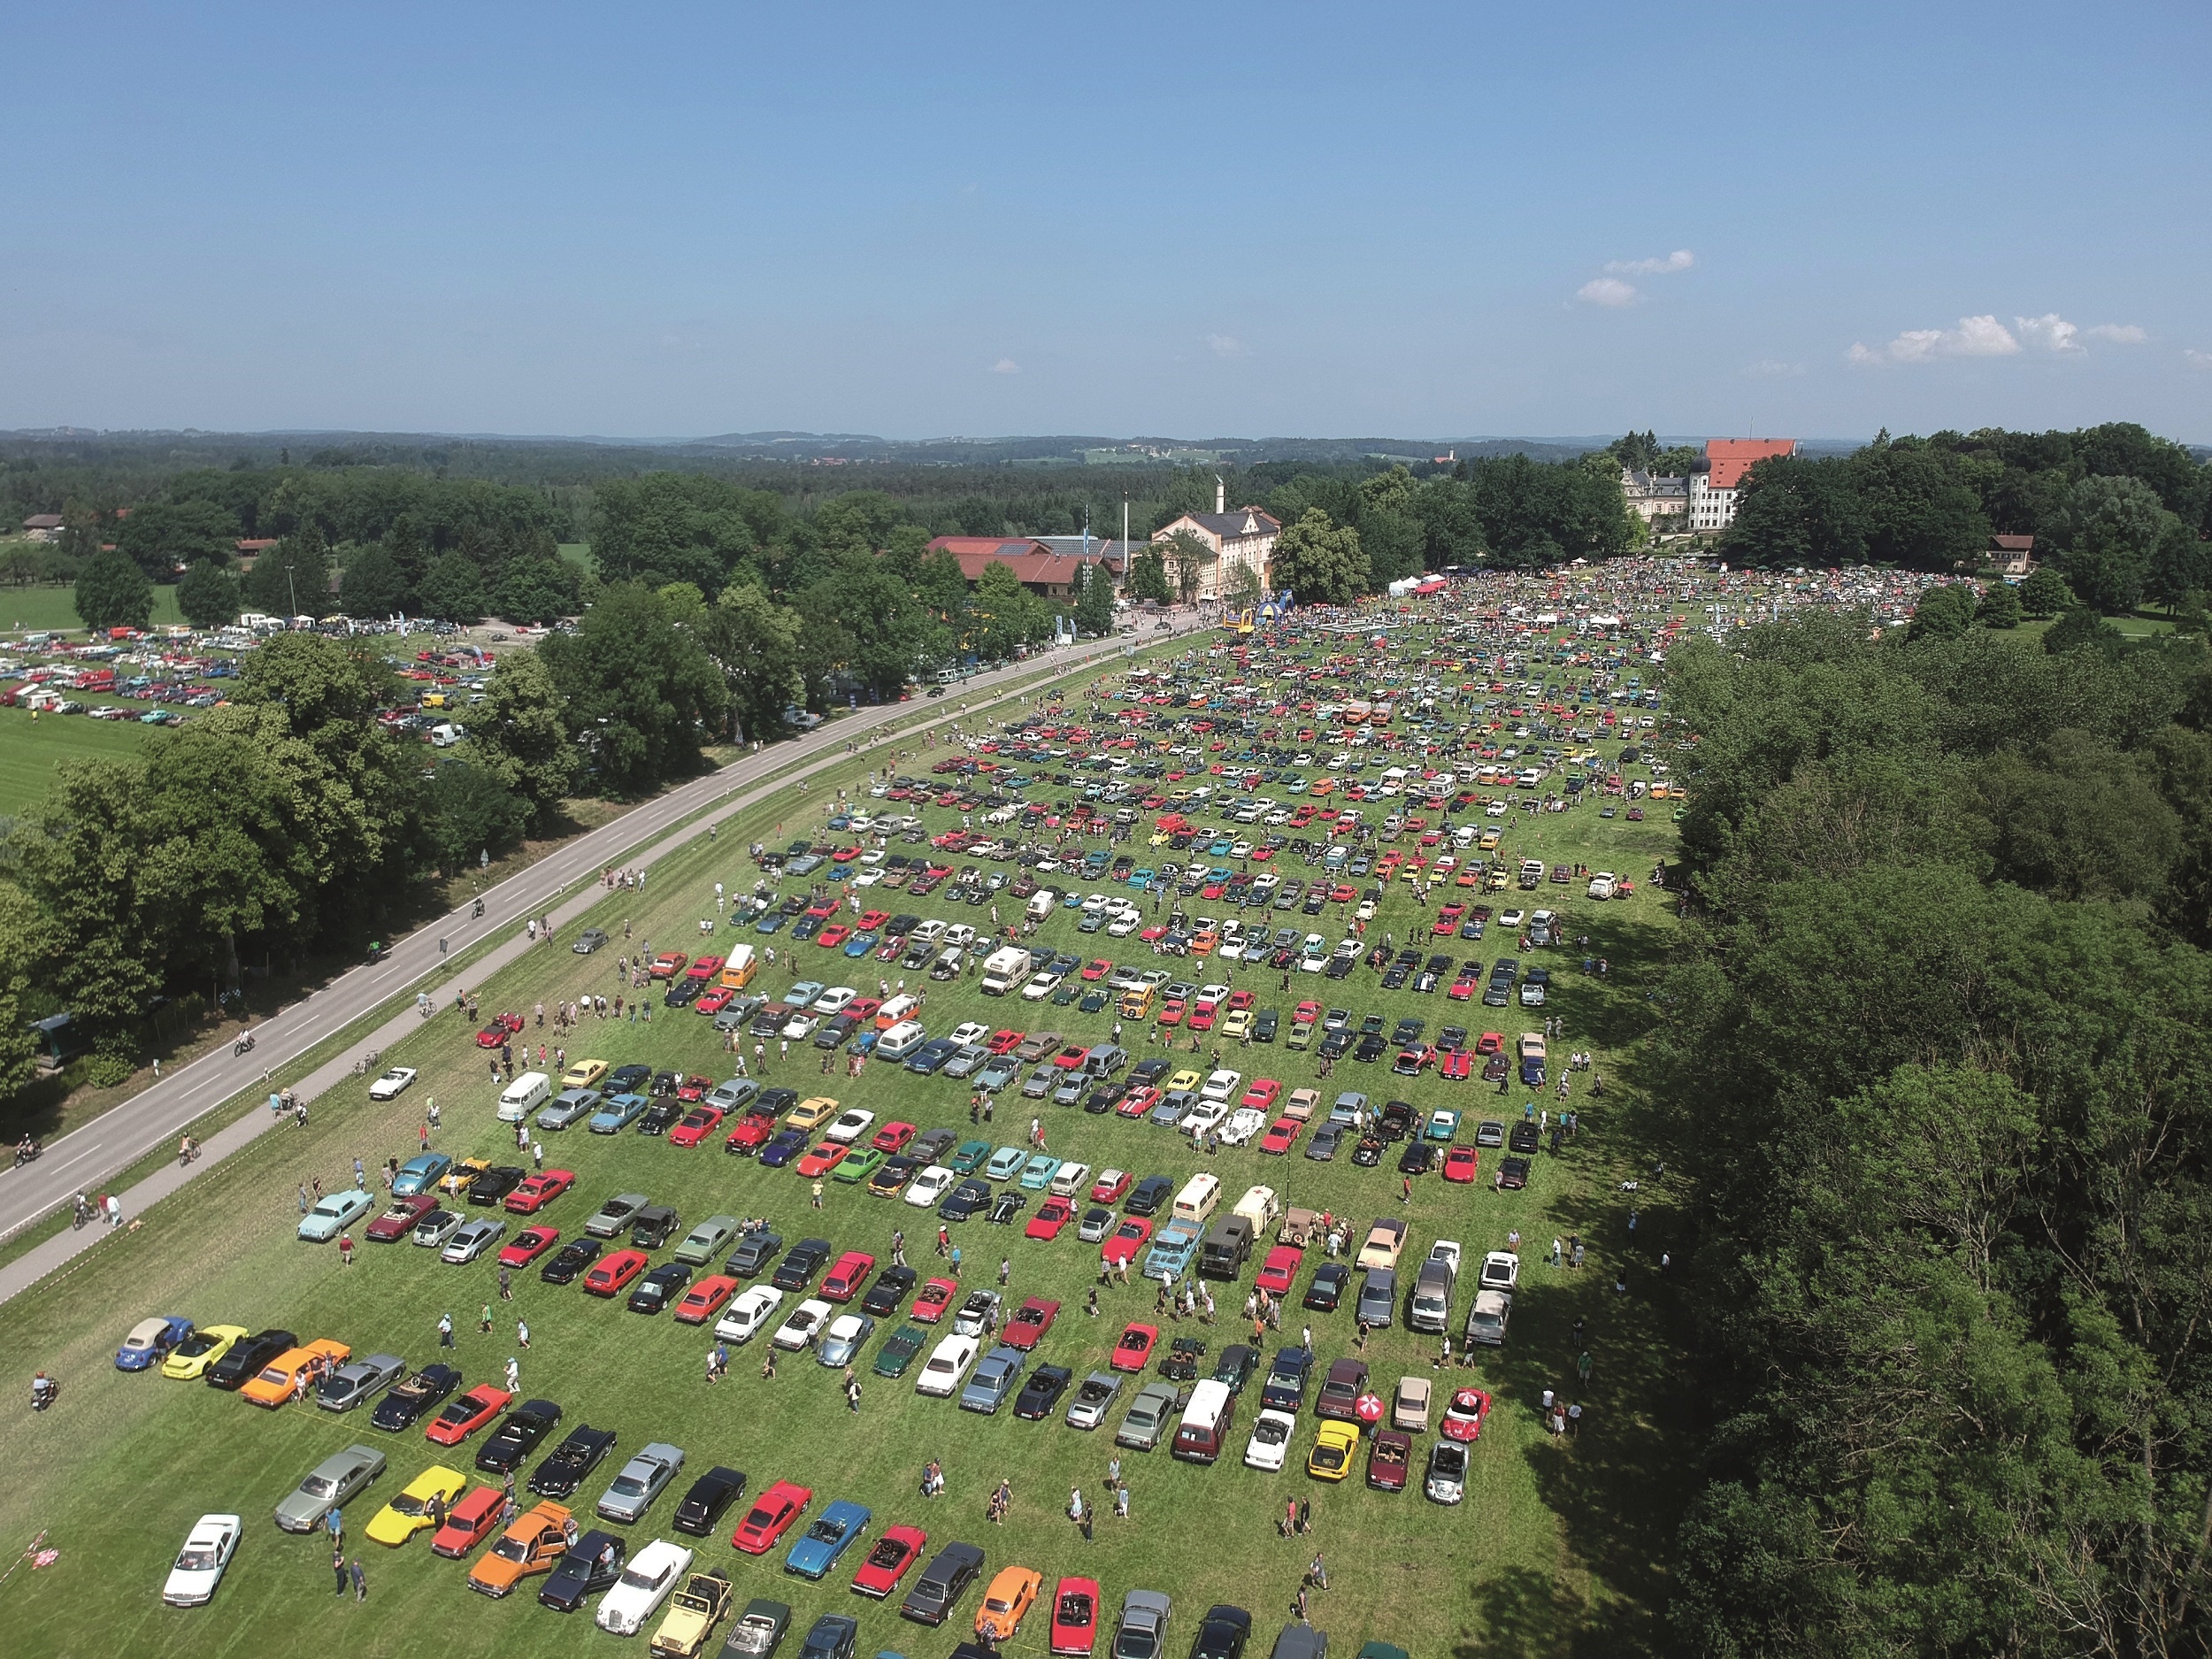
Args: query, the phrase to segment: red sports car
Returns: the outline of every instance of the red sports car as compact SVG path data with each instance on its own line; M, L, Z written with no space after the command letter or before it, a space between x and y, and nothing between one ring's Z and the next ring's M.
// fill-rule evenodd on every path
M941 1278L933 1278L925 1284L910 1310L910 1317L921 1324L933 1325L942 1320L959 1294L959 1286L955 1281Z
M391 1206L365 1229L365 1236L370 1241L394 1242L409 1236L422 1216L438 1207L434 1194L423 1194L395 1200Z
M873 1547L855 1576L852 1586L856 1592L879 1601L888 1596L904 1574L917 1563L927 1543L927 1534L921 1529L905 1525L893 1525Z
M1132 1187L1133 1179L1129 1172L1110 1168L1101 1171L1089 1194L1091 1202L1110 1206L1118 1203Z
M678 1100L687 1103L697 1103L714 1087L714 1080L702 1074L691 1074L680 1082L676 1092Z
M491 1384L480 1385L445 1405L426 1430L430 1441L443 1446L457 1445L503 1411L514 1397L508 1392Z
M703 1015L711 1015L719 1012L735 999L737 993L726 987L713 987L695 1000L692 1005L695 1012Z
M1048 1199L1025 1225L1025 1232L1028 1238L1048 1240L1056 1239L1075 1213L1072 1204L1065 1198L1055 1196Z
M841 948L851 935L853 929L843 924L833 924L824 927L817 936L815 942L826 949Z
M525 1021L520 1014L503 1013L495 1015L490 1022L476 1034L476 1043L480 1048L497 1049L510 1041L512 1035L524 1028Z
M762 1493L732 1538L733 1545L741 1552L758 1555L771 1550L798 1519L811 1499L811 1490L787 1481L780 1481Z
M1132 1118L1141 1118L1161 1103L1164 1094L1159 1088L1148 1086L1133 1090L1116 1103L1115 1111L1118 1115Z
M1296 1141L1303 1126L1299 1120L1285 1115L1271 1124L1261 1141L1258 1149L1263 1153L1278 1156L1287 1155Z
M898 1153L918 1133L918 1125L901 1121L895 1121L885 1125L877 1131L869 1143L873 1148L888 1153Z
M690 1287L675 1310L674 1317L677 1322L693 1325L703 1324L716 1316L738 1288L741 1282L732 1276L718 1274L698 1281Z
M819 1294L824 1299L837 1302L848 1302L864 1288L866 1279L875 1267L875 1258L870 1254L857 1250L847 1252L840 1257L821 1286Z
M511 1213L534 1214L546 1204L568 1191L574 1184L576 1178L572 1171L557 1169L539 1171L527 1176L503 1202L503 1208Z
M1286 1295L1292 1288L1302 1260L1302 1251L1295 1246L1279 1245L1270 1248L1256 1279L1256 1286L1277 1295Z
M1282 1092L1283 1086L1279 1080L1269 1078L1255 1079L1240 1101L1240 1106L1263 1111L1270 1109Z
M988 1051L994 1056L1002 1056L1012 1052L1025 1040L1025 1033L1009 1029L1002 1029L992 1035L987 1045Z
M1112 972L1113 964L1110 959L1095 958L1084 964L1080 971L1080 977L1084 981L1095 982Z
M724 1109L703 1104L694 1108L669 1132L668 1141L672 1147L695 1147L718 1130L726 1115Z
M889 913L878 910L870 910L862 913L858 918L856 925L859 931L871 932L879 929L890 919Z
M607 1256L595 1264L586 1276L584 1288L588 1294L610 1298L619 1294L649 1265L649 1258L643 1251L626 1249Z
M754 1112L749 1114L726 1140L726 1148L732 1153L746 1156L755 1153L776 1133L777 1122L775 1115Z
M1447 1150L1441 1171L1445 1181L1457 1183L1471 1183L1476 1179L1479 1164L1479 1152L1472 1147L1455 1145Z
M1127 1215L1102 1244L1101 1256L1106 1263L1117 1264L1134 1260L1138 1253L1145 1249L1154 1229L1152 1218Z
M1006 1324L1001 1340L1010 1346L1023 1351L1032 1351L1048 1332L1062 1305L1056 1301L1033 1297L1026 1300Z
M1444 1437L1461 1441L1471 1441L1478 1437L1491 1408L1492 1397L1488 1391L1466 1386L1455 1392L1444 1413L1440 1427Z
M706 955L694 960L686 972L684 978L703 981L712 979L723 968L726 958L718 955Z
M1133 1323L1125 1327L1113 1349L1110 1363L1113 1370L1130 1372L1141 1371L1158 1340L1158 1328L1153 1325Z
M1448 1080L1464 1080L1471 1075L1473 1065L1473 1056L1463 1048L1445 1056L1440 1063L1439 1068L1440 1075Z
M543 1225L534 1225L524 1230L499 1252L498 1262L502 1267L517 1268L528 1266L554 1244L560 1236L558 1228Z
M1094 1652L1101 1611L1102 1591L1097 1581L1087 1578L1066 1577L1060 1578L1053 1593L1053 1613L1049 1635L1049 1651L1053 1655L1087 1656Z
M803 1178L812 1179L826 1176L841 1162L851 1149L846 1145L825 1141L817 1146L798 1161L795 1172Z
M689 959L680 953L669 952L657 956L650 966L649 976L654 979L670 979L680 973L687 964Z

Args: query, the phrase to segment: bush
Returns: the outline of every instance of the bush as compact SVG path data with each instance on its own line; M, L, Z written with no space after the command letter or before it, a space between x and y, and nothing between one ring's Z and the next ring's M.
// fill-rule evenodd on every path
M99 1052L82 1062L83 1081L90 1087L103 1089L119 1087L128 1079L135 1069L131 1060L122 1055L111 1052Z

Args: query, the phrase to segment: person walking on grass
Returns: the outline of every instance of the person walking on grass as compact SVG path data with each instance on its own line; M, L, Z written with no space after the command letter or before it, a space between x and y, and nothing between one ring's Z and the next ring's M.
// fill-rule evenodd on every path
M332 1563L334 1578L334 1594L342 1595L348 1587L349 1582L348 1562L342 1544L334 1547Z
M350 1563L350 1575L357 1603L365 1602L367 1595L366 1575L360 1558L357 1556Z

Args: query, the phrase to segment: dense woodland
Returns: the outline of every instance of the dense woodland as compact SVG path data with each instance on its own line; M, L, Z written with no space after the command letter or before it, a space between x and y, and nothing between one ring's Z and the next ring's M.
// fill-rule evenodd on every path
M1671 710L1696 739L1683 849L1694 887L1654 1079L1700 1214L1688 1282L1712 1417L1706 1479L1682 1532L1676 1620L1684 1650L1701 1655L2203 1654L2212 1625L2203 1598L2212 1482L2212 679L2200 640L2131 645L2094 624L2029 641L1979 628L1871 643L1865 618L1816 617L1678 649L1667 665Z

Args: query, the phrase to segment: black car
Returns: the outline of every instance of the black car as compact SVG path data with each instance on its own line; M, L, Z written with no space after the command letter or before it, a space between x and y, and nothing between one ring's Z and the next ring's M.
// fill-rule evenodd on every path
M983 1550L972 1545L956 1541L944 1547L929 1563L901 1604L901 1616L930 1626L940 1626L948 1619L964 1590L980 1572L985 1558Z
M883 1270L872 1283L862 1302L862 1311L872 1317L886 1317L895 1315L917 1282L918 1276L914 1269L902 1266L892 1266Z
M918 1136L908 1148L908 1154L922 1165L938 1162L958 1143L960 1137L953 1129L941 1127L928 1131Z
M1336 1310L1350 1281L1350 1270L1340 1263L1325 1263L1317 1268L1302 1303L1304 1308L1326 1312Z
M1370 1034L1362 1037L1354 1053L1354 1061L1363 1064L1372 1064L1379 1060L1387 1048L1387 1043L1380 1034Z
M784 1240L780 1233L763 1228L747 1233L736 1249L725 1263L726 1271L739 1278L751 1278L757 1274L782 1251Z
M1523 1155L1533 1155L1540 1148L1540 1133L1534 1123L1525 1121L1512 1125L1508 1136L1508 1148L1514 1153Z
M617 1441L615 1431L595 1429L587 1425L574 1428L531 1475L526 1485L529 1491L542 1497L559 1499L570 1498Z
M1256 1015L1250 1031L1252 1041L1266 1043L1274 1041L1279 1029L1280 1017L1279 1011L1272 1009L1263 1009Z
M1230 1604L1217 1604L1209 1609L1196 1632L1190 1659L1241 1659L1251 1632L1252 1615L1245 1609Z
M621 1577L626 1556L626 1542L616 1534L596 1529L585 1532L556 1563L537 1599L541 1605L564 1613L578 1610L590 1595L611 1587Z
M1262 1355L1255 1348L1246 1344L1233 1344L1224 1349L1213 1372L1213 1379L1225 1384L1233 1394L1239 1394L1247 1381L1258 1368Z
M742 1494L748 1482L745 1473L718 1465L695 1481L677 1507L672 1524L677 1531L703 1538L712 1532L723 1514Z
M1410 1103L1402 1101L1394 1100L1386 1103L1378 1116L1375 1131L1386 1143L1394 1143L1413 1133L1417 1121L1416 1110Z
M1333 1161L1345 1132L1342 1125L1325 1124L1317 1128L1307 1147L1305 1156L1313 1161Z
M1340 1028L1327 1033L1317 1048L1321 1059L1333 1060L1341 1056L1356 1040L1354 1034L1348 1030Z
M1363 1137L1357 1142L1350 1156L1350 1162L1357 1167L1371 1168L1379 1166L1384 1154L1384 1143L1378 1138L1371 1134Z
M626 1303L629 1311L648 1315L657 1314L677 1299L690 1282L693 1270L686 1264L669 1263L655 1268L645 1273L633 1287Z
M521 1463L557 1426L561 1416L561 1407L544 1400L532 1400L512 1412L481 1448L474 1460L477 1470L497 1474L511 1473Z
M1397 1165L1399 1172L1409 1177L1428 1173L1434 1168L1437 1161L1437 1148L1423 1140L1409 1142L1400 1157Z
M563 1247L540 1271L542 1282L557 1285L569 1284L587 1271L604 1250L603 1241L594 1239L578 1239Z
M280 1356L300 1345L294 1333L270 1328L243 1339L208 1368L204 1377L210 1386L225 1391L236 1391Z
M1502 1161L1498 1183L1502 1188L1521 1189L1525 1187L1530 1171L1530 1164L1525 1158L1509 1157Z
M495 1166L480 1173L468 1188L468 1202L472 1205L488 1207L499 1204L526 1179L528 1171L519 1166Z
M1025 1420L1040 1420L1049 1415L1072 1381L1072 1371L1067 1367L1044 1363L1037 1368L1024 1385L1017 1399L1015 1416Z
M664 995L664 1006L673 1008L687 1006L705 988L704 982L686 977L673 983Z
M673 1096L682 1082L680 1076L674 1071L664 1070L653 1074L649 1094L656 1098Z
M679 1120L689 1107L678 1098L670 1097L657 1100L640 1116L636 1126L639 1133L650 1136L663 1135Z
M992 1223L999 1225L1010 1225L1019 1218L1028 1202L1026 1194L1014 1188L1009 1188L1000 1192L993 1202L988 1217Z
M459 1386L463 1374L456 1368L442 1364L431 1364L392 1387L379 1402L371 1417L372 1427L387 1432L401 1432L412 1426L422 1416L440 1404Z
M965 1221L987 1207L992 1199L994 1188L986 1181L972 1177L960 1181L940 1204L937 1212L941 1219L952 1222Z
M1306 1386L1315 1360L1312 1353L1303 1348L1287 1347L1279 1351L1272 1363L1260 1397L1263 1408L1270 1408L1294 1413L1303 1405Z
M787 1292L803 1291L833 1254L833 1247L828 1240L818 1238L803 1239L790 1250L772 1277L772 1285Z
M1102 1115L1112 1110L1127 1093L1127 1085L1118 1082L1108 1084L1092 1090L1083 1102L1083 1110L1087 1114Z
M1173 1193L1176 1184L1168 1177L1155 1175L1146 1177L1137 1182L1128 1195L1125 1206L1126 1214L1147 1217L1154 1215Z
M606 1095L643 1091L651 1078L651 1067L633 1064L618 1067L608 1074L601 1087Z
M1206 1353L1207 1344L1202 1338L1182 1337L1173 1340L1169 1352L1159 1363L1157 1369L1162 1377L1177 1381L1195 1381L1199 1373L1199 1360Z
M818 1618L806 1632L798 1659L852 1659L859 1630L857 1620L848 1616L825 1614Z

